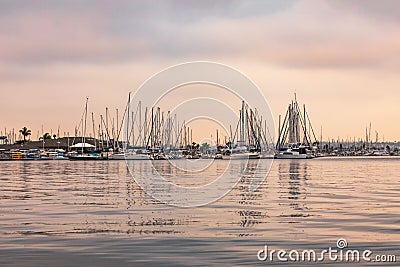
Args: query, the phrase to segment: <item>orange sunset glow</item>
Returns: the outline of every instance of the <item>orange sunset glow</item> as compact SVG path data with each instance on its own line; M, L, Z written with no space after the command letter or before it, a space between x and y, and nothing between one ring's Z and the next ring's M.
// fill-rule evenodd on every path
M243 72L257 84L268 100L276 122L279 114L284 114L293 93L297 93L300 102L306 104L314 126L319 134L322 126L323 139L364 138L366 128L371 122L374 139L377 131L380 140L400 140L400 129L397 116L400 110L400 78L398 74L400 66L400 4L396 1L318 1L286 0L282 1L174 1L122 1L116 6L113 1L43 1L35 2L1 1L0 6L0 110L1 114L0 129L2 133L20 129L25 126L32 130L32 140L42 135L42 126L45 132L73 133L80 120L86 97L89 97L89 109L97 117L108 107L114 114L117 107L122 114L129 91L133 92L150 76L171 65L194 60L213 61L229 65ZM211 135L215 130L197 131L198 138Z

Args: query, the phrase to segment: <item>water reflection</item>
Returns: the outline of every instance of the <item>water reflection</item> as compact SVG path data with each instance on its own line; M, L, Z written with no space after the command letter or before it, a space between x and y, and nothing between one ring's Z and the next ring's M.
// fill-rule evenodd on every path
M258 190L253 190L252 185L254 183L255 175L261 175L257 173L259 161L255 160L250 160L247 162L245 161L241 162L241 167L246 169L243 176L242 176L232 194L238 194L238 204L239 204L237 213L240 217L240 221L239 224L241 228L253 228L263 223L267 216L266 211L262 206L261 202L263 197L261 188L258 188ZM250 231L242 230L238 236L246 236L257 235L254 231L248 230Z
M2 163L0 171L0 236L42 235L71 236L91 235L96 233L109 234L148 236L157 235L195 237L227 237L250 236L268 239L315 238L329 238L331 242L336 235L345 233L349 239L374 239L376 231L381 239L398 239L398 215L399 205L398 198L400 169L397 161L380 161L379 165L368 175L361 175L366 166L371 165L371 160L355 164L341 159L332 163L321 160L305 161L275 161L271 173L256 191L251 190L252 178L263 178L256 171L257 160L246 163L235 161L236 170L247 170L230 193L212 204L196 208L175 208L156 201L138 186L130 175L124 162L12 162ZM222 161L207 171L203 176L193 175L181 180L189 185L194 181L200 183L208 179L212 179L225 170ZM388 176L373 185L370 180L370 176L376 179L386 172ZM146 172L146 165L138 162L133 166L142 172ZM160 161L159 167L168 173L172 170ZM261 161L262 168L268 168L269 163ZM154 185L148 185L165 192L169 188L158 188ZM338 168L343 171L338 175Z
M283 211L280 217L285 218L290 218L289 221L291 223L297 223L300 221L294 218L302 217L306 217L310 216L307 205L307 192L308 188L306 185L308 178L308 161L288 160L290 161L279 161L279 172L280 198L282 201ZM288 206L290 209L283 208Z

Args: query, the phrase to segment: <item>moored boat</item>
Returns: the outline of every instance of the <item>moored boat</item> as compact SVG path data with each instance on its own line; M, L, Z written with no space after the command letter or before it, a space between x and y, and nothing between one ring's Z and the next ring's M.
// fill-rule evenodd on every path
M108 157L102 156L104 155L90 154L70 154L72 155L68 155L68 159L71 160L82 160L86 161L101 160L108 160Z
M299 148L288 148L279 152L275 154L275 158L278 159L310 159L315 157L311 154L307 153L307 149L303 147Z
M280 122L281 118L279 115L279 134L276 146L276 152L274 158L279 159L307 159L314 158L317 150L318 142L311 124L305 105L303 107L303 112L301 111L295 95L295 99L289 105L282 126Z
M120 153L114 154L109 158L112 160L149 160L150 158L150 154L148 153L144 153L140 150L136 151L131 151L124 153Z

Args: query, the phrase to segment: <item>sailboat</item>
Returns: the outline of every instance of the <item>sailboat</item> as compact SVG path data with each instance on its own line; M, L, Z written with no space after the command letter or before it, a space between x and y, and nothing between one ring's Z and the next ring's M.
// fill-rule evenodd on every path
M233 143L229 142L230 150L223 156L233 159L259 159L261 155L262 129L260 122L256 113L242 100L242 107L240 111L239 118L235 133L235 136L232 137ZM236 133L238 136L237 140L235 143Z
M68 153L68 158L71 160L106 160L109 158L102 155L103 154L88 153L88 150L94 147L93 145L86 143L87 118L88 108L88 98L87 96L86 101L84 113L82 119L84 120L83 123L83 131L82 142L74 145L70 147L80 149L82 153L75 152L77 151Z
M115 160L146 160L150 159L150 153L146 150L141 149L137 149L135 150L131 149L123 153L119 153L113 154L110 158L110 159Z
M300 110L296 95L295 93L295 98L289 105L283 122L281 126L281 116L279 116L279 135L276 147L275 159L307 159L314 158L316 147L318 143L307 112L304 104L303 108L303 112Z
M116 140L117 145L116 150L109 158L111 160L143 160L150 159L150 155L147 149L143 146L135 146L135 139L134 128L136 123L135 119L138 114L137 113L139 110L139 120L141 120L141 102L139 102L136 112L131 112L130 108L131 106L131 93L129 93L127 102L123 116L122 121L120 125L118 125L119 130L117 131ZM125 123L125 140L119 143L119 138L122 133L122 129ZM146 127L141 125L141 122L139 122L139 127ZM122 145L122 147L119 146Z

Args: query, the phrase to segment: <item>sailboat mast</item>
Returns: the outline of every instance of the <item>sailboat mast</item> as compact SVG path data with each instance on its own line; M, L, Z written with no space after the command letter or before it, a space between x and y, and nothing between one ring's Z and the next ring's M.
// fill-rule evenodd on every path
M142 113L141 102L140 100L138 104L139 114L139 138L140 142L143 142L142 137Z
M321 124L320 140L321 145L322 144L323 136L323 128Z
M119 111L117 107L116 109L116 128L117 126L116 131L117 131L115 141L117 146L117 150L119 150L119 130L118 132L119 126Z
M132 111L131 114L131 119L132 125L130 131L132 132L129 135L129 139L131 135L132 137L132 146L135 146L135 139L136 141L135 136L135 122L137 111L136 114Z
M217 148L219 146L219 142L218 129L216 131L216 140Z
M279 115L278 124L278 138L277 142L278 144L278 148L280 151L281 145L281 140L280 142L281 136L281 115Z
M304 103L303 107L304 117L304 136L305 134L304 138L306 142L306 145L310 145L308 140L307 131L307 125L306 110L306 106Z
M94 114L93 112L91 113L92 121L93 135L95 147L95 150L97 150L96 141L96 134L95 127L94 118Z
M147 141L147 123L148 111L148 107L145 108L144 124L144 131L143 142L143 146L147 146L146 139Z
M230 125L230 137L229 144L229 148L232 149L233 136L232 135L232 125Z
M109 143L110 139L109 134L108 115L108 107L106 107L106 126L107 142L107 148L109 148Z
M152 107L151 112L151 130L150 134L151 144L151 148L154 148L154 136L153 138L154 134L154 107Z
M126 116L127 114L126 123L126 141L125 139L126 143L125 152L126 152L129 145L129 128L130 116L129 118L130 114L130 98L131 94L129 93L127 106L126 109Z
M244 113L244 106L245 104L243 100L242 102L241 116L240 120L241 119L240 132L240 136L241 142L244 142L244 137L245 139L244 135L245 131L244 127L245 122Z
M82 154L84 153L85 139L86 133L87 119L88 103L88 97L86 97L85 111L84 122L84 127L82 147Z

